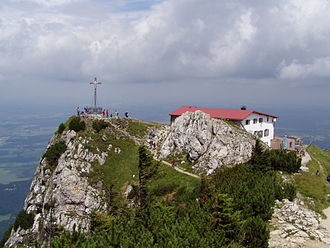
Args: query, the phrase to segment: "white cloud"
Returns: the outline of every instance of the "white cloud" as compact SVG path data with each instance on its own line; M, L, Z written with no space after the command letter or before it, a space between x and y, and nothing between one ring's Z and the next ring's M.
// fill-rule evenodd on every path
M4 83L3 78L14 78L18 81L26 82L37 81L44 82L87 81L95 75L105 81L117 84L143 82L163 84L179 81L186 82L193 81L202 85L207 81L217 84L247 83L256 85L260 82L281 86L285 80L298 81L298 84L308 84L315 79L330 77L330 34L330 2L326 0L280 0L276 1L240 0L166 0L162 1L128 0L96 1L88 0L4 0L4 4L0 8L0 75L0 84Z
M280 76L282 79L293 80L311 78L329 78L330 76L330 57L327 57L323 58L319 58L315 59L312 63L307 63L303 64L298 62L300 61L295 60L291 63L287 66L284 61L282 68L280 70Z
M34 3L45 6L49 7L54 6L58 6L68 4L75 1L83 1L81 0L10 0L10 1L18 3L27 2Z

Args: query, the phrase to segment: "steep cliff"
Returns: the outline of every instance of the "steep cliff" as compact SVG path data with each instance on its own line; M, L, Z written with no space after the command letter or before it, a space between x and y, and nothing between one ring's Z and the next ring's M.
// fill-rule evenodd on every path
M170 156L181 154L187 154L187 159L192 162L195 162L194 169L197 170L205 171L210 175L215 169L225 165L229 165L247 162L251 158L256 141L253 136L234 124L218 119L213 119L208 115L200 111L188 112L177 118L172 125L169 133L160 150L160 157L163 158Z
M69 128L70 119L64 131L60 133L56 132L50 141L46 151L37 168L28 194L25 201L23 211L12 231L4 247L16 247L19 243L47 244L51 236L62 230L88 232L90 228L90 216L93 211L107 211L111 208L109 187L116 183L116 189L121 193L123 185L134 184L133 174L137 174L137 146L145 141L144 136L150 128L156 128L159 124L150 124L130 119L104 119L98 116L82 116L85 128L77 132ZM103 175L109 170L118 171L119 165L125 174L120 178L108 177ZM125 162L131 163L126 167Z

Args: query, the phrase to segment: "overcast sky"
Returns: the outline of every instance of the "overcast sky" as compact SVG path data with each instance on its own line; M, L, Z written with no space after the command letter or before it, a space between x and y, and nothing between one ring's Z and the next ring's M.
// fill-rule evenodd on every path
M14 103L26 105L32 103L40 105L69 106L92 104L92 87L88 84L95 76L103 83L100 89L100 104L112 106L117 105L138 106L146 103L152 105L162 104L212 106L236 108L243 104L250 106L319 105L328 105L330 101L330 0L325 0L163 0L0 0L0 102L4 107Z

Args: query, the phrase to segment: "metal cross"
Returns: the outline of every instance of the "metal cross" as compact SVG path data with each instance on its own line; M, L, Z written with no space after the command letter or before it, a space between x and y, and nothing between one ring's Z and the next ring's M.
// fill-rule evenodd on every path
M97 82L97 78L95 77L94 81L89 83L92 84L94 87L94 111L96 111L97 107L97 85L100 85L101 83L102 82Z

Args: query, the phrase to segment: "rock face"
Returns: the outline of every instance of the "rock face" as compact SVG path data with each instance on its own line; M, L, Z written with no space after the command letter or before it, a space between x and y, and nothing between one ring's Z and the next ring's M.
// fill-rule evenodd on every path
M329 233L320 226L320 215L307 208L302 201L296 199L292 202L285 199L281 202L277 201L274 208L274 213L270 223L270 225L276 229L270 232L269 248L288 248L309 247L311 246L305 246L306 242L312 240L319 241L319 247L330 247Z
M63 141L67 147L66 151L62 154L58 161L56 168L52 170L47 167L47 162L45 158L41 160L35 174L34 179L31 185L30 192L25 200L24 207L25 213L34 213L34 221L31 229L25 230L20 227L15 231L12 231L10 238L6 242L5 247L16 247L25 240L29 239L37 240L45 244L48 242L51 233L55 227L60 227L70 231L76 228L86 233L90 228L90 213L94 210L103 210L107 207L105 202L102 198L103 192L101 183L92 187L84 173L89 173L91 169L91 163L96 162L102 165L108 155L107 152L92 153L83 147L91 141L86 140L81 137L77 138L75 131L70 131L66 131L59 137L54 136L49 143L48 148L59 140Z
M227 124L224 120L213 119L208 115L199 110L195 112L187 112L175 120L171 127L169 134L161 147L160 154L160 158L165 158L171 155L186 153L189 160L197 162L194 168L207 172L207 174L211 174L216 168L226 165L242 163L247 162L251 157L256 142L253 136L242 129L233 125Z

